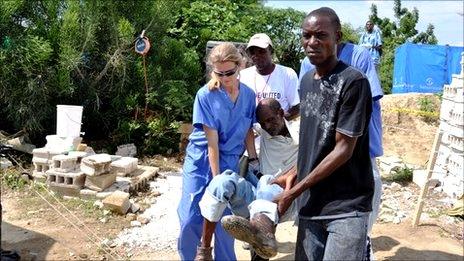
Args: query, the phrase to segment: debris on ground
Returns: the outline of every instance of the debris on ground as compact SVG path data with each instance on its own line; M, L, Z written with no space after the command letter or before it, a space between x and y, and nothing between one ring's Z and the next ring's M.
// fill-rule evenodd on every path
M138 223L130 223L137 226L123 230L114 241L117 245L122 247L127 251L136 251L140 249L156 251L162 251L173 252L177 251L176 245L179 232L179 224L177 214L177 206L172 202L179 202L182 182L180 173L165 173L166 179L157 179L149 183L150 190L161 193L157 196L157 200L146 209L143 214L137 216Z

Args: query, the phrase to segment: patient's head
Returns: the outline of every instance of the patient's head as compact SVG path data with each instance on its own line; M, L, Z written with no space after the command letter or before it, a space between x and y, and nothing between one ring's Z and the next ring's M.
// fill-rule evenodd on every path
M284 112L279 102L275 99L271 98L267 98L260 101L256 109L256 113L258 121L263 129L271 135L273 136L281 134L285 127L284 116Z

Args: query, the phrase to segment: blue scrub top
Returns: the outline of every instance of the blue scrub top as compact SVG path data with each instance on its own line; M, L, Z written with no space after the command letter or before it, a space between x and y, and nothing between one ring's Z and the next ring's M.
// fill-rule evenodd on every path
M341 50L338 50L338 59L358 69L366 75L370 85L373 101L372 112L369 127L369 144L371 157L378 157L383 155L382 136L382 126L381 109L379 99L383 97L383 92L375 67L368 51L364 47L349 43L344 43ZM299 76L300 83L304 74L316 67L310 63L308 57L305 57L301 64Z
M218 131L219 144L218 144L220 155L236 155L240 156L245 150L245 139L248 131L256 121L255 112L256 103L255 94L252 89L240 82L239 89L240 87L239 95L235 103L233 103L226 92L223 88L212 90L210 91L206 85L201 88L197 93L194 104L193 113L193 131L189 137L190 143L198 147L203 147L207 148L207 140L206 135L203 129L203 124L214 130Z

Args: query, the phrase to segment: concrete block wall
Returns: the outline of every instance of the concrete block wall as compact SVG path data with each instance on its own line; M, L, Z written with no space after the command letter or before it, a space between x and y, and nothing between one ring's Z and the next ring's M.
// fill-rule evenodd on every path
M464 127L464 120L463 116L464 110L464 53L462 53L461 64L461 73L458 75L453 75L452 83L444 86L443 96L440 113L440 129L443 134L437 155L437 159L433 168L434 174L441 182L441 189L450 196L457 197L463 196L464 180Z

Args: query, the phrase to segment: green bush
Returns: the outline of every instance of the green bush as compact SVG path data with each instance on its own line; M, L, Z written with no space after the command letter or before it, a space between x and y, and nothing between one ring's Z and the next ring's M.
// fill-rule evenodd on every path
M408 183L412 181L413 177L413 169L408 167L409 166L404 165L403 167L398 169L394 170L392 174L389 175L386 179L386 181L396 182L403 183Z
M421 113L421 115L425 122L434 123L432 122L437 122L439 118L439 114L437 111L435 104L430 97L424 96L426 97L420 97L417 103Z

